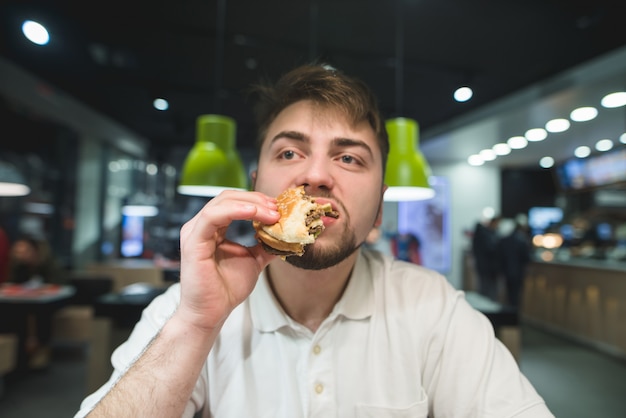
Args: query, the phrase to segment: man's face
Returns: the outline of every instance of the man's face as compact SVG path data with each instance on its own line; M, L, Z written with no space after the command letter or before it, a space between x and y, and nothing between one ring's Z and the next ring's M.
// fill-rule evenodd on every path
M276 196L285 189L304 185L306 193L318 197L317 201L321 203L330 202L339 213L339 219L324 218L325 230L301 257L288 257L287 261L299 267L311 269L322 269L336 264L352 253L363 241L374 225L380 223L383 191L382 176L382 158L375 134L366 121L352 127L344 115L334 110L321 108L308 101L302 101L291 105L282 111L270 126L260 152L255 184L255 189L270 196Z

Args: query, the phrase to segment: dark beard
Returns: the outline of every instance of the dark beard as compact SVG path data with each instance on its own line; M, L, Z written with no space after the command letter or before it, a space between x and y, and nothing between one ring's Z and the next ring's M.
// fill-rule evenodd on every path
M359 245L356 244L356 238L353 230L345 230L343 236L345 238L335 245L324 248L316 247L314 243L305 249L305 253L301 256L292 256L286 257L286 261L290 264L296 267L308 270L321 270L335 266L352 254L358 249Z

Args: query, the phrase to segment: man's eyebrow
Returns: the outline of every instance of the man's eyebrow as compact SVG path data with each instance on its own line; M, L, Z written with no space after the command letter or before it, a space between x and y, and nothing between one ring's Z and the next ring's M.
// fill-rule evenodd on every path
M349 138L335 138L332 142L333 145L340 147L359 147L367 151L370 156L373 157L373 153L371 147L365 142L361 140Z
M271 139L270 144L271 144L277 141L277 140L285 138L286 139L295 140L304 142L308 141L308 137L304 134L300 132L296 131L282 131L277 134Z
M371 148L365 141L349 138L339 137L332 140L332 144L333 146L345 148L346 147L358 147L364 149L373 158L373 153ZM285 139L298 141L303 142L309 142L309 137L305 134L301 132L295 131L281 131L272 138L270 142L270 145L277 141L281 139Z

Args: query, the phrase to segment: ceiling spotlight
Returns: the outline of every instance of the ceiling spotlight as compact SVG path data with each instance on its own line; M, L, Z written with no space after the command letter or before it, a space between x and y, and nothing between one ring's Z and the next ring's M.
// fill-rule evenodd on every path
M589 156L591 152L591 149L587 146L580 146L576 148L574 152L574 155L579 158L585 158Z
M500 156L507 155L511 153L511 147L505 143L498 143L493 146L492 149L495 153L495 154Z
M619 140L622 144L626 144L626 133L622 133L624 134L621 134Z
M595 145L596 150L602 152L607 151L613 148L613 141L609 139L602 139L598 141L597 141Z
M491 149L484 149L479 152L479 156L485 161L491 161L496 159L496 153Z
M468 163L473 166L480 166L484 164L484 160L479 156L481 155L475 154L468 157Z
M626 92L615 92L607 95L603 97L601 101L601 105L606 108L614 108L624 106L626 105Z
M22 31L25 37L30 41L38 45L46 45L49 41L50 38L47 30L44 26L37 22L30 20L25 20L22 25Z
M544 140L547 136L547 132L545 129L541 128L535 128L533 129L529 129L525 134L525 138L529 141L536 142Z
M570 115L570 119L576 122L583 122L588 121L593 119L597 116L598 112L596 108L592 107L581 107L572 111Z
M511 149L522 149L526 147L528 143L527 139L525 137L521 136L515 136L508 139L507 142Z
M551 167L554 166L554 160L553 158L549 156L545 156L540 159L539 164L541 167L546 169Z
M158 98L154 100L153 103L154 108L160 111L164 111L168 109L169 108L169 104L168 101L162 98Z
M472 95L473 97L473 92L471 88L465 86L458 88L454 93L454 99L458 102L465 102L471 99Z
M559 119L554 119L547 122L545 126L545 128L548 132L555 133L563 132L569 129L570 125L571 125L569 121L569 120L562 118L557 118Z

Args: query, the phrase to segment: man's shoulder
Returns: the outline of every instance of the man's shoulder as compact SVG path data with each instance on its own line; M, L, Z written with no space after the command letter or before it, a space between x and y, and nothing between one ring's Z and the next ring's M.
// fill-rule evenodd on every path
M369 265L373 281L385 287L405 289L422 289L433 286L439 287L443 286L448 287L449 283L443 275L436 271L417 264L396 259L394 257L373 251L363 253Z

